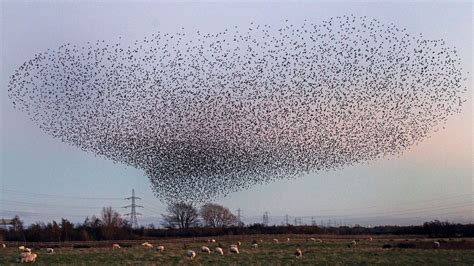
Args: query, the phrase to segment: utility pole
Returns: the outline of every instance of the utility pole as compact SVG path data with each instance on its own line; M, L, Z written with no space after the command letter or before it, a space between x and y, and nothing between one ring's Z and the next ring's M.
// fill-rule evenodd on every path
M242 210L239 208L237 209L238 221L238 226L241 227L242 227L243 224L241 220L241 214Z
M289 217L287 213L286 218L286 226L290 225L289 224Z
M141 215L141 213L137 213L136 210L136 208L143 208L143 206L137 205L136 204L135 200L137 199L141 199L140 197L136 197L135 194L134 189L132 189L132 196L124 199L129 200L131 200L131 204L123 207L121 208L131 208L131 212L124 215L129 216L130 216L130 224L132 228L138 228L138 226L137 215Z
M268 211L266 211L263 216L263 224L266 226L268 226L269 221L269 217L268 213L269 215Z

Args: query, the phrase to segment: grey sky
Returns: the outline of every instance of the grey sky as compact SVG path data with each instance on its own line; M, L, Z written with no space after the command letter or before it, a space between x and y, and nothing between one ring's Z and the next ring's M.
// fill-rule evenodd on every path
M304 217L303 222L310 223L312 215L316 221L371 224L383 223L396 224L409 224L437 218L465 222L473 222L473 178L472 127L472 5L469 1L449 3L437 2L388 2L384 3L364 2L282 2L274 4L265 2L202 2L198 3L104 2L41 1L36 3L21 1L2 1L0 23L1 56L0 81L1 86L0 155L0 217L9 217L16 213L29 222L67 217L74 221L82 221L87 215L98 214L102 206L120 207L128 204L123 198L130 195L132 187L143 200L142 221L158 223L159 214L164 211L164 206L154 198L146 176L140 171L100 158L64 144L41 131L22 113L14 109L6 93L9 78L20 65L37 53L69 42L80 44L97 40L116 41L121 37L123 41L135 41L158 31L174 33L184 27L186 31L216 32L230 26L245 26L252 22L263 24L280 25L287 19L296 23L306 20L316 22L338 15L370 16L388 24L392 23L405 28L412 34L422 33L428 39L444 39L449 45L457 47L465 70L470 72L468 100L461 114L451 117L445 129L435 133L428 139L397 157L390 157L325 173L311 174L299 179L281 181L235 193L216 201L234 210L242 208L245 222L258 222L264 211L270 212L270 223L280 223L285 215Z

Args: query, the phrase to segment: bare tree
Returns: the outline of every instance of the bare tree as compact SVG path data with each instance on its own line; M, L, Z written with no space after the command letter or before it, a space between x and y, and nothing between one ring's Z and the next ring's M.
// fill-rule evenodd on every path
M198 219L198 211L192 203L180 202L176 202L168 205L167 208L167 214L162 214L164 220L163 225L168 228L175 228L184 229L192 227L197 226L199 222Z
M111 208L113 207L105 207L102 209L101 216L101 221L103 226L110 227L121 227L123 224L123 220L120 214L116 211Z
M227 227L238 223L238 219L235 215L231 213L229 209L223 206L216 204L208 203L201 207L200 214L206 226L215 227L213 228L222 227Z
M15 231L22 231L23 229L23 220L22 222L17 214L11 221L12 229Z
M112 209L112 207L105 207L102 209L101 216L101 229L103 236L107 239L116 239L118 236L120 230L118 229L124 225L124 221L121 216L118 212Z

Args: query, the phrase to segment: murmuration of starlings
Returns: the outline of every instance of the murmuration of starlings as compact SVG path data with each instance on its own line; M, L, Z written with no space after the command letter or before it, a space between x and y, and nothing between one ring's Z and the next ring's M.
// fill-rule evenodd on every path
M126 42L123 37L111 42L103 40L81 44L68 43L37 54L18 68L9 80L8 95L15 107L24 112L47 134L83 150L144 171L157 197L164 201L182 200L200 202L208 201L252 186L286 178L338 169L388 156L397 156L443 127L449 117L461 111L467 89L465 73L457 51L442 40L425 40L421 34L411 35L406 29L371 18L348 15L313 23L306 21L296 24L286 21L277 26L249 22L246 27L232 27L213 33L179 31L175 33L156 32L140 40Z

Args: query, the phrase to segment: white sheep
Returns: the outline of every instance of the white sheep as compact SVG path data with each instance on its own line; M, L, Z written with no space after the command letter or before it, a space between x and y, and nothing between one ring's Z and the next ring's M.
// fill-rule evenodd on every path
M37 258L37 254L28 252L22 252L19 257L18 259L20 263L27 262L35 262L36 258Z
M160 252L164 252L165 248L163 245L161 245L157 247L157 251Z
M196 257L196 253L192 250L187 250L186 255L189 259L194 259Z
M18 247L19 251L24 251L25 249L25 247L24 246L20 246Z
M214 252L221 255L224 255L222 248L218 247L216 248L215 248Z
M29 253L27 257L25 259L24 257L24 262L35 262L37 257L37 254L33 253Z
M373 238L371 237L368 238L369 241L373 241Z
M275 243L279 243L279 240L275 238L276 239L273 239L274 244Z
M296 249L294 254L296 258L301 258L303 254L301 250L301 249L298 248Z
M21 252L18 257L17 260L17 262L20 262L24 259L22 258L26 258L30 253L25 252Z
M119 249L122 247L118 244L116 243L112 245L112 248L115 249Z
M239 250L237 246L231 246L229 252L230 250L230 254L231 253L239 254Z
M6 248L6 244L2 243L1 246L2 248Z
M52 248L46 248L46 252L49 254L53 254L54 253L54 249Z
M433 247L436 249L440 247L440 242L438 241L434 241L433 243Z
M206 246L202 246L201 248L201 252L210 254L211 253L210 249Z
M253 243L252 246L254 248L258 248L258 244L257 243Z
M350 248L356 246L357 242L358 241L354 240L352 241L348 244L348 248L349 246Z
M147 242L142 243L142 247L143 246L146 248L153 248L153 245Z
M316 242L316 240L317 239L313 238L308 239L313 242Z
M287 242L290 242L290 238L287 238Z

